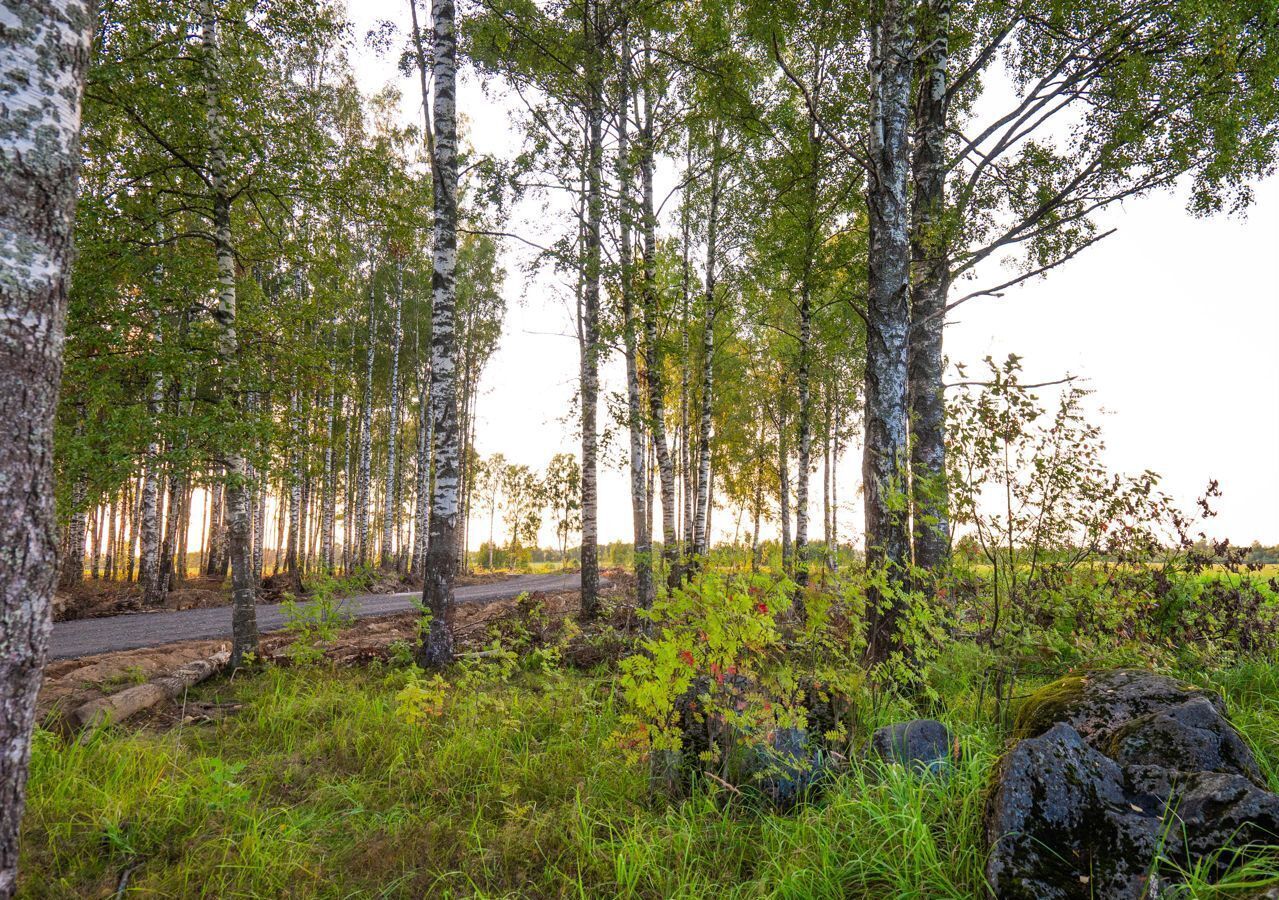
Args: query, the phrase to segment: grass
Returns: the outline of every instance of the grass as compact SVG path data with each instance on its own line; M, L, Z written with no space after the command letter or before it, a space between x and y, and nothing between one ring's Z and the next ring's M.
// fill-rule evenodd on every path
M936 711L959 735L963 758L949 781L923 780L896 768L858 768L834 781L822 797L788 816L763 811L718 790L704 790L679 806L650 801L643 769L625 759L612 738L621 711L609 675L566 672L504 674L493 665L458 675L445 714L418 725L397 712L397 695L410 679L408 669L271 668L254 677L206 686L194 693L206 701L243 703L237 714L211 724L156 731L103 730L82 744L39 731L34 747L20 897L109 896L127 870L130 895L170 897L910 897L927 898L984 896L981 801L1004 736L975 710L961 650L938 670L943 706ZM1254 661L1196 679L1222 691L1272 783L1279 784L1279 669ZM1242 896L1279 880L1273 856L1242 862L1222 885L1209 885L1207 871L1189 873L1185 896ZM902 708L880 711L883 720L901 717Z

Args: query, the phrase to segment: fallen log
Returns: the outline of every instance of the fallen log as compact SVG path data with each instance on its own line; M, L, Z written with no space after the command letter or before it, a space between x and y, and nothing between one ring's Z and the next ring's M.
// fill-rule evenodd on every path
M222 651L207 658L192 661L167 674L157 676L147 682L83 704L67 714L66 720L70 728L77 729L121 722L142 711L174 698L190 687L207 679L221 671L229 663L230 651Z

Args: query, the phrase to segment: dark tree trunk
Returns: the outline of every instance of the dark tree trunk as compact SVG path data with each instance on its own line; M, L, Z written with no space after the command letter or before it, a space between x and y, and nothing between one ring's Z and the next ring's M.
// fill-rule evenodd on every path
M945 415L943 382L945 306L950 281L949 248L944 222L946 169L945 138L948 114L947 82L950 0L931 0L926 4L914 127L917 136L912 164L914 187L912 214L911 256L915 274L911 299L911 326L908 363L914 527L913 532L914 563L919 569L934 572L945 566L949 551L949 513L945 468Z
M32 728L50 628L50 601L58 571L58 539L54 513L53 426L59 392L79 150L80 105L95 21L92 3L73 0L0 0L0 89L5 113L0 118L0 357L0 544L0 739L0 898L9 898L16 892L19 827L24 807Z
M867 568L883 572L891 588L888 592L872 591L867 602L868 634L867 661L878 664L904 648L901 626L905 611L902 589L911 559L908 506L907 348L909 328L909 114L915 45L910 0L887 0L874 27L874 47L871 64L871 113L868 200L870 239L867 353L865 384L865 438L863 468Z

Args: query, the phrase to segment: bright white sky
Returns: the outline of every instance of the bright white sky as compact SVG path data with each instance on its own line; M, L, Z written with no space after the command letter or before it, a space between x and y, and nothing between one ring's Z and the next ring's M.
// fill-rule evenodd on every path
M1279 543L1279 252L1279 178L1260 184L1247 218L1196 219L1185 213L1183 196L1160 195L1134 200L1112 210L1102 223L1119 231L1059 269L999 299L977 299L960 308L947 333L947 356L974 369L987 354L1001 359L1012 351L1023 357L1027 382L1047 381L1069 373L1087 378L1103 420L1110 466L1119 471L1155 470L1164 476L1164 488L1188 508L1210 478L1218 478L1224 493L1211 531L1240 543ZM571 407L577 379L577 352L566 288L550 278L526 279L520 265L528 256L512 245L507 254L509 312L501 347L486 372L479 404L478 450L542 469L554 453L578 448ZM363 36L378 19L392 19L407 31L409 10L404 0L366 0L350 3L359 41L354 62L363 89L369 94L394 81L404 94L403 115L421 124L418 81L399 77L392 59L379 59L363 46ZM505 105L488 99L469 73L459 90L459 108L468 121L467 140L487 152L510 153L519 145ZM630 539L628 483L615 447L600 474L600 540ZM859 447L853 446L840 470L840 539L860 536ZM506 227L539 241L548 239L537 209L522 210ZM733 538L736 511L715 511L716 540ZM621 389L620 365L604 370L604 391ZM477 521L472 546L487 536ZM554 543L548 526L541 542Z

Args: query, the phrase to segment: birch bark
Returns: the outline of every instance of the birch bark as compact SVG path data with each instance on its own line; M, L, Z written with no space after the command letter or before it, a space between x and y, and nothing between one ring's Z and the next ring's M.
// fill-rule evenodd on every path
M634 306L633 237L633 183L629 144L630 44L628 35L624 35L622 42L618 126L619 226L621 250L621 293L623 309L624 345L627 385L630 478L636 582L636 604L647 609L653 601L651 542L645 468L645 437L643 429L643 407L638 368L638 324Z
M222 390L238 401L239 383L235 370L239 349L236 327L236 271L231 225L231 207L226 175L227 163L224 141L224 119L220 98L221 62L213 0L203 0L203 60L207 112L208 176L213 202L215 249L217 261L218 298L213 317L219 328L217 349L222 372ZM226 453L223 462L227 475L226 513L228 526L228 550L231 560L232 584L232 647L230 664L233 669L243 665L250 654L256 655L258 647L255 601L256 581L252 570L246 461L242 451L233 449Z
M697 447L698 451L697 495L695 503L694 539L693 554L703 558L709 551L709 519L712 425L714 334L716 311L715 299L718 227L721 180L720 139L717 129L712 150L711 192L707 225L707 251L703 317L701 405Z
M664 557L668 567L668 583L675 586L681 579L681 548L677 538L675 516L675 475L666 432L665 383L662 373L662 359L658 342L657 319L659 315L656 276L656 219L654 203L654 144L653 100L650 86L646 86L641 141L642 226L643 238L643 316L645 335L645 358L651 438L656 457L659 480ZM646 66L651 51L645 46Z
M885 0L874 27L871 61L870 167L867 179L870 239L863 481L865 496L865 532L867 568L883 569L890 585L902 585L910 559L910 537L905 498L908 490L907 351L909 328L909 113L915 44L912 20L913 0ZM868 644L866 654L868 662L879 663L903 648L900 624L905 611L902 592L893 588L887 592L872 591L867 604Z
M911 245L912 268L915 274L911 297L911 328L908 354L908 387L914 523L913 534L914 565L931 572L945 566L949 551L949 517L945 470L945 419L943 378L945 306L951 278L949 262L951 248L944 219L946 170L945 143L949 104L948 88L950 0L930 0L926 3L914 126L917 137L912 161L913 193Z
M453 586L457 566L455 541L459 506L460 440L456 391L457 352L455 326L456 310L457 208L456 67L455 9L453 0L433 0L433 119L432 164L434 213L433 288L430 385L435 471L429 544L424 571L424 603L431 616L417 653L418 663L427 668L441 667L453 659L453 637L450 619L453 605Z
M16 892L19 826L23 810L35 706L50 633L50 602L58 569L58 541L54 515L53 426L61 377L68 274L72 252L72 230L79 163L80 108L95 19L91 3L72 0L0 0L0 181L0 383L0 532L0 708L0 898L9 898Z
M588 0L583 7L583 24L587 48L587 81L588 95L585 113L587 125L586 220L583 263L584 275L581 332L581 349L582 477L581 613L584 618L592 618L598 613L597 430L598 375L599 338L598 327L600 284L602 197L602 89L599 65L598 3Z
M370 523L372 439L373 376L376 340L376 295L374 281L374 257L370 252L368 331L363 399L361 410L358 457L358 470L355 504L354 565L359 566L367 562L369 554L368 546Z
M395 261L395 284L392 301L394 307L391 354L389 426L382 541L379 564L383 567L391 565L394 560L395 545L396 503L398 433L400 409L399 360L402 340L403 274L402 260L397 257Z

